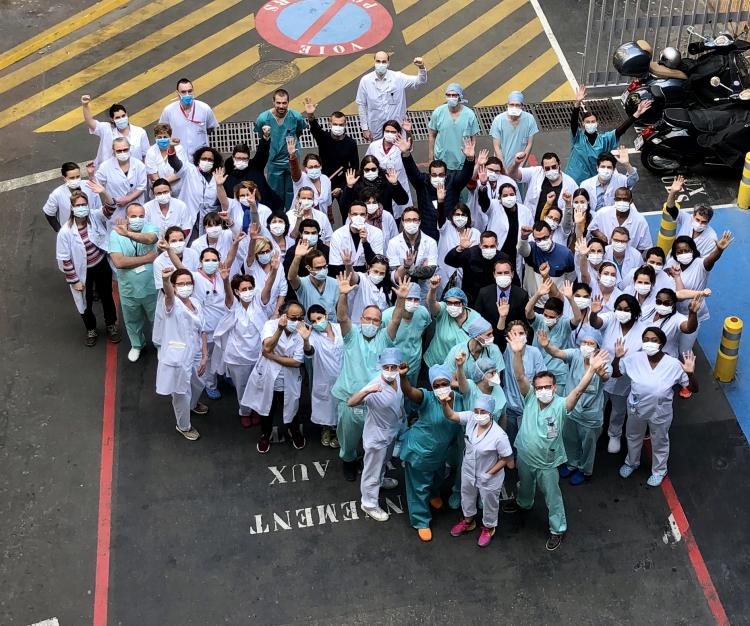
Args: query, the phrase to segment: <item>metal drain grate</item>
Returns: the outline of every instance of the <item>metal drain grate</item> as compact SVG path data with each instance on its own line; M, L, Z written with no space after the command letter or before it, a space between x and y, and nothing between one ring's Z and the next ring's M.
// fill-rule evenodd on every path
M230 154L234 146L239 143L247 143L253 151L257 148L258 137L254 131L254 122L223 122L214 132L211 137L211 145L224 154ZM541 131L566 130L569 126L573 102L529 103L525 108L534 115ZM618 126L624 118L622 109L616 101L611 99L586 100L585 108L596 115L602 127L612 128ZM432 111L408 111L409 118L412 123L412 130L415 140L423 141L428 139L428 125ZM494 118L506 110L506 105L501 106L479 107L474 109L478 119L481 135L488 135ZM347 133L354 138L358 145L369 145L364 139L356 115L348 115L347 120ZM300 138L301 148L306 149L316 148L316 143L307 129ZM330 127L329 117L318 117L319 122L325 131Z

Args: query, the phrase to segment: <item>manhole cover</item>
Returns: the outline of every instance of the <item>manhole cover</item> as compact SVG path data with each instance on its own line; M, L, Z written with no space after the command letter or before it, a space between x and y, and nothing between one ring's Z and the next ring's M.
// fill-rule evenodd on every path
M298 67L294 64L286 61L278 60L267 60L258 62L249 69L250 75L254 81L266 84L278 84L290 81L297 77L300 73Z

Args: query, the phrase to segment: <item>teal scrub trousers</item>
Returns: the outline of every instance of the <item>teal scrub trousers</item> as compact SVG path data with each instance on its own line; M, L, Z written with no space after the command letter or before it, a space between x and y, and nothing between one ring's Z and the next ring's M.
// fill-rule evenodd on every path
M437 469L418 467L406 461L405 466L406 492L410 523L414 529L429 528L432 518L430 509L429 500L440 495L440 489L443 478L443 464Z
M566 465L581 471L587 476L591 476L593 472L597 441L602 431L602 425L596 426L587 426L568 418L565 422L563 428L563 440L568 460Z
M144 332L144 323L147 319L152 326L153 324L157 300L157 293L141 298L137 298L124 296L120 296L120 301L125 328L128 335L131 347L139 350L144 347L146 340Z
M559 486L559 474L557 468L538 468L528 465L523 459L519 458L517 464L519 479L517 486L516 504L521 508L530 510L533 506L537 484L544 497L549 514L549 525L551 534L563 535L567 528L565 510L561 492Z
M338 406L338 420L336 430L338 440L340 444L339 457L346 462L351 462L357 460L357 453L359 442L361 441L367 408L365 406L349 407L345 401L339 401Z

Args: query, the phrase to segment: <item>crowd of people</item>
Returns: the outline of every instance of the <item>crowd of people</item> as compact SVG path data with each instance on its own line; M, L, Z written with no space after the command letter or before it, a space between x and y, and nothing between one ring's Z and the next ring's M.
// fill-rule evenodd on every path
M209 402L234 389L239 426L258 429L256 451L266 453L279 438L299 450L319 431L321 445L338 450L346 480L355 481L361 466L361 508L381 523L390 517L379 505L379 491L399 485L385 471L392 456L402 460L410 522L422 541L430 541L432 512L445 507L441 494L450 466L456 470L447 505L463 512L451 535L473 532L481 506L480 546L488 546L497 528L504 478L509 475L504 513L531 510L538 486L549 511L548 551L558 548L567 529L560 479L583 486L594 474L597 444L608 412L607 452L619 455L624 430L627 452L619 472L625 479L640 467L644 438L651 438L650 486L659 486L667 471L674 391L687 398L697 389L692 350L700 324L707 318L708 275L732 239L711 229L712 209L703 205L690 213L679 208L680 176L669 188L664 208L677 223L677 235L669 250L654 246L646 221L636 207L638 174L619 140L648 102L618 128L605 132L584 105L585 87L578 91L571 119L571 149L566 169L555 152L543 152L537 164L528 164L533 146L544 143L519 91L513 91L491 128L493 151L476 149L479 126L459 84L451 83L429 122L429 164L423 170L413 156L406 92L427 83L427 70L419 57L412 77L390 69L388 53L377 52L373 71L362 77L356 97L362 134L370 143L362 159L340 111L321 124L314 101L306 97L303 111L291 110L285 89L273 93L273 106L256 118L257 151L240 142L226 158L210 145L218 122L209 105L196 99L192 82L183 78L151 133L130 123L126 107L113 103L104 122L93 117L88 94L81 97L84 122L100 144L84 176L76 162L61 165L62 184L51 193L43 211L57 235L56 257L85 327L85 346L98 342L95 301L102 305L107 340L119 343L123 326L130 345L128 360L138 362L149 337L157 350L156 393L171 397L177 432L192 442L200 436L190 417L209 413ZM302 157L298 138L308 128L318 147ZM310 416L299 415L302 396L309 396Z

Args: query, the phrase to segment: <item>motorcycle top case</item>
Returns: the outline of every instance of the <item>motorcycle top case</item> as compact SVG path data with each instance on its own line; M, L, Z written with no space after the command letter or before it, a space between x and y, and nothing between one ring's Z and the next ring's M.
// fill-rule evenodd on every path
M614 67L621 75L638 77L648 74L651 60L651 54L642 48L635 42L626 42L616 49L612 61Z

